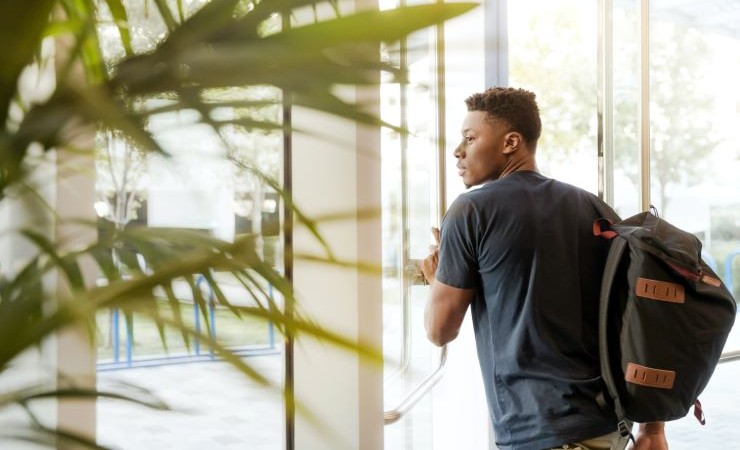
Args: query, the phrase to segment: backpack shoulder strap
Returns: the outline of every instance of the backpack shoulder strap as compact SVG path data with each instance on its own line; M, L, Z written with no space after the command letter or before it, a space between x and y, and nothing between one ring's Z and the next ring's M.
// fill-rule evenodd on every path
M627 245L627 240L620 236L616 236L611 239L611 243L603 275L600 295L599 314L599 322L598 326L599 334L599 349L601 370L601 374L609 395L612 399L615 411L619 420L622 421L626 420L625 411L620 400L612 369L612 365L610 357L610 350L608 330L608 324L611 292L618 269Z
M597 212L600 217L608 220L613 223L618 223L621 219L611 206L593 194L590 197L592 205Z

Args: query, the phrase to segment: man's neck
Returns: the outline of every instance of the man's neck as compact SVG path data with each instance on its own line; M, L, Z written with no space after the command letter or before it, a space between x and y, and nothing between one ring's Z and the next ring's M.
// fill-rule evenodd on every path
M528 171L539 172L537 167L536 162L533 157L528 157L526 158L513 158L508 161L501 174L502 175L498 178L502 178L509 174L516 172L523 171Z

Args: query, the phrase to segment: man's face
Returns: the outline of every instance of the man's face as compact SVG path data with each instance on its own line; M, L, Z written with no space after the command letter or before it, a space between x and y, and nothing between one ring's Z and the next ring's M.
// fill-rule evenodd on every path
M464 119L462 127L462 143L454 150L454 155L457 159L458 173L467 188L489 181L495 180L500 177L506 161L504 150L506 146L506 136L509 130L504 122L497 120L492 120L485 111L469 111Z

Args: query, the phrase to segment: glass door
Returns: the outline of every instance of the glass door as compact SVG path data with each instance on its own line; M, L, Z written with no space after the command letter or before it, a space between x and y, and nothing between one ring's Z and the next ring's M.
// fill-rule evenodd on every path
M98 143L96 207L102 232L110 229L109 222L120 228L142 227L192 230L230 241L244 234L255 234L257 249L266 262L282 273L281 199L263 178L281 179L283 131L262 132L235 125L221 126L218 136L211 127L199 123L200 113L193 110L155 114L147 125L169 154L167 158L146 155L118 134L101 134ZM101 444L125 450L147 448L177 448L183 450L245 446L257 450L278 450L284 448L284 399L272 389L249 379L192 338L187 344L181 333L170 328L162 329L144 314L125 315L117 309L98 313L97 384L100 390L121 391L137 399L144 388L176 411L161 411L103 397L97 401L97 439ZM175 298L185 325L206 332L276 386L281 387L285 368L282 337L272 324L261 320L240 318L216 301L215 291L203 275L195 279L208 306L200 307L185 279L175 280L169 293L160 288L155 293L157 306L164 316L174 316L174 310L166 308ZM263 108L219 108L218 120L244 119L281 123L281 91L267 86L214 90L199 93L208 99L251 100L264 103ZM126 6L134 50L142 53L152 49L167 32L161 17L142 2L130 2ZM254 306L258 299L245 290L243 282L226 271L215 270L211 275L223 293L235 306ZM102 50L111 61L124 55L112 17L105 16L100 29ZM266 296L280 305L276 291L266 282L259 286ZM149 107L166 109L171 99L149 99ZM201 5L188 1L184 13L190 17ZM149 263L141 256L135 269L146 271Z
M447 206L464 187L458 179L452 152L459 141L460 127L466 111L464 98L484 89L484 15L475 13L467 15L436 28L417 33L395 46L383 48L383 58L408 74L404 83L387 77L381 84L381 113L384 120L406 131L384 130L382 136L383 316L385 448L396 450L488 449L490 439L488 415L477 358L471 320L466 317L459 337L442 350L427 341L423 323L424 309L430 289L424 283L417 264L429 254L429 246L434 243L431 228L438 227Z
M615 104L615 115L635 118L634 112L640 110L640 133L620 133L621 143L615 149L615 173L623 182L615 183L616 192L628 193L621 198L635 201L638 197L630 186L641 185L641 209L648 203L656 206L662 217L679 227L696 235L703 243L702 256L738 299L740 278L740 134L737 126L740 116L740 90L736 81L740 75L740 36L735 25L740 18L740 5L734 1L695 1L677 2L654 0L637 3L615 2L614 16L620 19L620 27L615 29L615 47L624 47L623 55L631 64L615 67L615 80L636 80L621 103ZM740 418L732 400L738 394L736 381L740 373L740 364L735 362L740 351L740 330L736 326L725 346L723 359L700 398L707 417L707 426L701 427L692 415L668 424L667 433L673 449L720 448L740 437L740 431L735 425ZM626 123L626 130L635 130ZM625 200L624 209L631 209Z
M440 208L437 195L439 191L436 143L438 138L437 65L435 29L420 32L397 44L383 49L385 60L409 74L405 83L389 78L383 80L381 91L381 116L385 121L398 125L403 131L384 129L381 139L383 214L383 273L384 365L385 448L432 449L432 396L428 395L433 384L443 375L444 353L426 340L423 324L423 312L428 289L423 283L417 263L427 255L432 242L431 227L438 226Z
M602 195L625 218L653 204L668 221L696 235L703 243L702 256L738 298L740 294L740 140L740 89L736 81L740 76L740 36L735 25L740 18L740 5L737 1L601 0L586 2L568 0L507 3L509 24L526 24L508 31L509 85L528 88L537 93L544 127L537 154L542 172ZM725 354L701 400L708 415L707 427L701 427L692 416L668 424L668 437L672 449L719 448L740 435L736 426L738 415L730 401L737 393L736 379L740 374L740 364L733 364L740 354L740 332L736 326L725 347Z

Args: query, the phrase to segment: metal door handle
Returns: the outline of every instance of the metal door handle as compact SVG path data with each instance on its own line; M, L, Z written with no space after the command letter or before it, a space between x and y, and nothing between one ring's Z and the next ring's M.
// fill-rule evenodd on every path
M400 419L441 379L444 374L447 357L447 345L440 348L439 364L435 371L428 376L407 396L392 410L384 412L384 421L385 425L394 423Z

